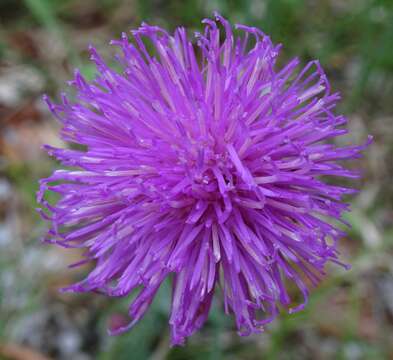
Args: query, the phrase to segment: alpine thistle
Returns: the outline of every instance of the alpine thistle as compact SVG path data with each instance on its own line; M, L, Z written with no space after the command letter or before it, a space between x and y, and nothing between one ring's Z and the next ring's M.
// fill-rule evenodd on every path
M76 149L61 149L45 146L46 150L63 164L78 169L56 170L49 178L41 180L38 200L42 205L41 215L52 224L45 241L69 248L86 248L85 259L76 265L94 261L95 267L84 280L65 289L76 292L100 292L112 297L121 297L139 291L129 308L130 324L112 332L117 333L129 330L143 317L161 284L168 277L172 277L172 295L170 323L173 344L181 344L206 321L216 288L221 287L225 311L233 314L240 336L258 332L279 313L279 305L293 312L303 309L309 296L308 285L318 283L327 262L338 263L337 241L345 234L335 225L349 205L342 202L342 197L355 191L345 187L324 183L321 176L356 178L359 174L343 167L336 161L356 158L366 145L340 147L328 140L347 134L345 117L333 112L340 95L331 92L327 78L318 61L312 61L300 70L297 58L277 70L276 61L280 48L257 28L236 25L237 37L227 20L215 13L215 19L204 19L204 34L196 33L196 46L188 39L184 27L177 28L173 35L158 27L145 24L132 32L134 41L130 42L126 34L112 43L120 48L123 55L116 57L123 70L117 72L106 65L94 48L90 46L90 53L98 71L97 79L88 83L77 70L71 84L76 88L77 100L73 103L63 95L61 104L54 104L45 98L51 111L62 124L61 137L67 142L81 145ZM303 298L297 305L286 289L289 282L295 284ZM57 192L61 197L55 205L45 201L45 191Z

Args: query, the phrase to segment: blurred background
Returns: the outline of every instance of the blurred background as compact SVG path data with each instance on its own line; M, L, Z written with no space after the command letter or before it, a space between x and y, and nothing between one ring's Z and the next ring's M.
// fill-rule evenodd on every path
M83 360L134 359L393 359L393 115L393 0L72 0L0 0L0 359L31 360L58 359ZM106 332L107 325L124 321L128 300L109 299L95 295L66 295L58 293L58 288L80 279L88 269L68 270L67 266L78 257L78 253L40 244L39 239L46 228L34 211L37 180L48 175L56 165L40 148L41 144L63 145L57 136L58 126L40 99L44 92L58 99L60 90L68 91L65 81L71 79L74 67L78 67L87 78L93 79L95 70L89 61L86 49L89 43L93 43L110 63L114 51L107 43L144 20L172 30L179 25L186 25L191 32L201 29L200 19L211 15L213 10L218 10L230 20L260 27L276 42L283 43L282 61L297 55L305 62L318 57L327 72L334 89L342 91L343 99L338 110L348 116L351 133L349 141L361 143L370 132L375 139L358 165L364 172L364 179L355 184L362 192L351 200L353 211L346 219L353 225L341 245L342 258L354 266L350 272L337 267L329 267L330 274L312 294L310 304L303 312L292 315L284 314L269 326L264 334L243 338L237 337L231 317L224 316L218 300L206 325L181 348L170 348L168 344L168 316L170 292L168 284L162 288L145 319L131 332L119 337L107 337Z

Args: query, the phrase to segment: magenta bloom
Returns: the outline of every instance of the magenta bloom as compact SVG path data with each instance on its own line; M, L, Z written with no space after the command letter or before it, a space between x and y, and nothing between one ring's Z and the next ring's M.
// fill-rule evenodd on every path
M170 320L172 344L180 344L205 323L216 290L220 287L226 312L233 314L240 335L260 332L278 313L279 305L293 312L303 308L308 298L308 285L317 284L328 261L338 263L337 241L344 233L334 225L348 207L341 199L354 190L321 181L324 176L356 178L358 174L343 167L336 161L357 158L364 146L337 147L329 140L347 133L344 117L333 112L340 95L331 92L327 78L318 62L313 60L300 70L298 58L279 68L275 65L279 50L259 29L236 25L238 36L234 36L231 25L218 14L214 20L206 19L204 33L196 35L196 46L188 39L184 28L178 28L172 36L159 27L144 24L132 33L134 41L130 43L125 33L119 41L111 41L123 51L117 59L122 67L120 72L110 69L91 46L90 51L98 70L97 78L89 84L78 71L71 83L77 91L77 100L71 103L64 95L61 104L55 105L46 99L51 110L62 124L61 136L66 142L83 145L77 150L46 147L47 151L63 164L78 169L56 170L49 178L42 180L38 200L44 207L40 214L52 224L46 240L62 246L86 249L85 259L76 265L92 261L96 266L83 281L66 289L77 292L100 292L117 298L138 292L129 308L130 324L113 332L119 333L130 329L143 317L161 284L168 277L172 278L172 302ZM47 190L61 194L57 204L49 204L43 197ZM286 289L289 282L298 287L301 298L292 299Z

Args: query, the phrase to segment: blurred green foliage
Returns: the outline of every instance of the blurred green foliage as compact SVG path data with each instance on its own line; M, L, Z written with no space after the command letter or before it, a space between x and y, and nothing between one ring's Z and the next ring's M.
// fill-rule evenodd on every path
M116 37L122 31L143 21L154 22L171 29L179 25L186 25L192 29L199 29L201 19L211 14L214 10L218 10L233 22L242 22L259 27L272 37L273 41L283 43L285 57L300 56L304 61L317 57L328 70L340 73L343 57L357 56L359 62L355 82L345 104L350 111L355 108L368 85L370 77L376 72L389 72L393 70L393 2L389 0L356 0L336 1L324 0L316 1L294 0L211 0L172 0L168 1L150 0L129 1L130 23L112 24L112 29ZM24 0L27 11L21 22L31 21L53 33L66 45L71 65L81 67L88 78L92 78L92 68L71 45L66 29L73 25L67 23L66 19L72 19L74 6L79 1L73 0ZM125 1L119 0L99 0L94 5L108 17Z

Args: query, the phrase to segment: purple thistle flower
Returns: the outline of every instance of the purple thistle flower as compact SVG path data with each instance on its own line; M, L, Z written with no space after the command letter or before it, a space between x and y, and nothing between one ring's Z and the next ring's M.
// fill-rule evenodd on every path
M357 158L366 145L339 147L327 141L347 133L344 116L333 113L339 95L331 92L327 78L318 62L314 60L299 70L299 59L294 59L278 70L275 64L280 48L258 29L240 25L235 26L240 36L234 36L231 25L217 13L214 20L206 19L204 33L196 33L197 47L188 39L184 28L179 28L171 35L161 28L144 24L132 33L134 41L130 43L125 33L119 41L111 41L123 51L117 59L123 68L121 73L109 68L91 46L90 52L99 74L93 82L87 82L77 70L72 83L77 92L77 102L70 102L64 95L61 104L53 104L46 98L49 108L62 124L61 137L67 142L83 145L83 150L61 149L45 146L46 150L63 164L78 169L58 170L42 181L37 200L45 207L40 213L52 225L45 240L65 247L86 249L84 260L75 265L93 261L96 266L84 280L65 289L76 292L100 292L109 296L120 297L139 291L129 308L130 324L112 332L119 333L131 329L145 314L162 282L169 276L173 277L170 323L173 344L181 344L207 320L215 289L221 288L226 313L233 313L240 336L260 332L278 313L279 305L293 312L303 309L308 299L308 286L317 284L328 261L339 264L337 242L344 232L336 226L349 207L341 198L355 190L321 181L321 176L356 178L360 175L343 167L336 161ZM286 290L288 282L295 284L303 298L297 305ZM44 197L47 190L60 194L57 204L49 204Z

